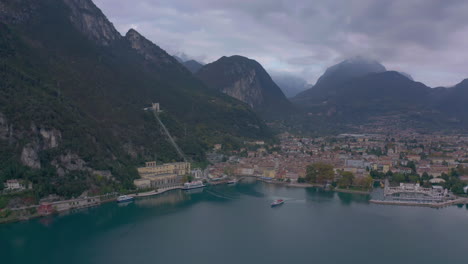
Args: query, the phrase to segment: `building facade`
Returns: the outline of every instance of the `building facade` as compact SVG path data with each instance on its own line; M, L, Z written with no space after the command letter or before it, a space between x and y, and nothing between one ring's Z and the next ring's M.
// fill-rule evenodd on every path
M146 162L145 167L138 168L138 172L141 178L134 181L135 186L140 189L149 187L157 189L162 189L175 187L179 186L183 184L183 176L191 174L191 167L190 163L186 162L166 163L161 165L157 165L155 160L154 161Z

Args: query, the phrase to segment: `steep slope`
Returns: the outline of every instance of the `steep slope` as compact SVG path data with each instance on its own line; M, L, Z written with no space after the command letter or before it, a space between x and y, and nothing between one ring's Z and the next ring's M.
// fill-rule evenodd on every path
M195 60L189 60L183 63L183 65L191 72L195 74L197 72L203 67L203 64Z
M253 60L238 55L229 57L223 57L212 63L206 65L197 72L196 76L214 90L221 91L246 103L256 111L266 117L273 117L287 113L291 111L291 107L290 103L286 98L280 88L276 85L268 74L260 64Z
M433 89L431 96L431 102L432 106L448 116L449 119L453 122L464 124L468 123L468 79L466 79L461 82L453 87L449 88L442 88L442 87Z
M153 102L160 102L163 111L160 115L186 154L196 161L204 160L204 151L215 143L234 142L246 139L269 138L270 134L263 123L248 106L230 97L208 88L168 54L132 29L124 37L120 36L100 10L89 0L24 0L12 1L0 0L0 75L0 181L12 178L31 179L39 196L54 193L68 196L80 194L84 189L91 189L97 192L122 187L130 188L132 179L136 177L135 166L146 160L156 158L160 161L173 161L179 159L151 114L142 110Z

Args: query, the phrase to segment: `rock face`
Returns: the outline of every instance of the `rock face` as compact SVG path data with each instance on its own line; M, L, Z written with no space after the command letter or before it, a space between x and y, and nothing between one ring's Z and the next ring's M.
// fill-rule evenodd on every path
M34 144L29 144L24 147L21 154L21 160L22 164L31 168L35 169L39 169L42 167L41 166L38 154L39 149L37 145L38 144L32 143Z
M203 67L197 72L196 76L213 89L218 90L246 103L254 109L263 114L276 114L289 111L291 107L289 102L284 95L280 88L276 85L268 74L260 64L254 60L249 59L241 56L232 56L230 57L223 57L218 60Z
M177 61L174 57L170 55L158 46L147 39L135 30L134 29L130 29L125 36L125 39L129 42L131 47L141 55L148 61L154 65L160 67L169 65L170 66L178 67L182 71L186 71Z
M94 4L91 0L63 0L63 2L69 6L71 10L71 15L70 20L77 28L80 31L92 40L93 40L100 44L105 45L110 45L112 42L121 38L121 36L114 26Z
M55 129L48 130L43 128L42 127L39 131L40 135L42 136L43 142L43 149L49 149L58 147L62 137L61 134L61 132Z

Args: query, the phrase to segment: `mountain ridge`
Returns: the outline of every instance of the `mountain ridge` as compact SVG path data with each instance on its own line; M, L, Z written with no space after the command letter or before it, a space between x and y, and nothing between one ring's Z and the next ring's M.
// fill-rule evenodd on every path
M221 91L248 104L253 109L265 116L278 116L290 112L293 108L281 90L274 82L270 76L262 66L257 61L238 55L228 57L224 56L214 62L208 64L201 68L195 75L209 87L215 90Z
M135 167L157 156L157 162L168 162L180 160L151 113L142 110L153 102L159 102L163 110L160 116L185 154L197 162L205 162L205 153L217 142L228 148L238 146L246 140L270 140L272 136L265 124L251 109L241 102L207 87L167 53L135 31L130 31L124 36L116 35L112 25L90 0L19 0L14 2L1 0L0 40L2 60L0 64L2 82L0 86L0 181L15 178L31 181L38 197L53 193L69 197L80 195L85 189L96 193L134 187L132 181L138 176ZM99 17L90 18L90 13Z

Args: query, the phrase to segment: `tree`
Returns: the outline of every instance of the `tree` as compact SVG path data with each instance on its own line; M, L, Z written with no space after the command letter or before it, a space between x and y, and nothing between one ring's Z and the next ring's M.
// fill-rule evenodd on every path
M395 173L397 174L393 174L392 179L393 181L398 183L403 182L405 182L406 178L405 175L404 175L400 173Z
M463 194L465 193L463 189L464 185L460 182L455 183L452 187L451 190L454 194Z
M362 178L358 178L355 180L353 185L355 186L359 186L365 188L371 188L373 183L373 178L369 176Z
M333 171L333 167L332 165L320 162L318 162L311 165L307 166L306 179L308 182L319 183L325 183L328 181L332 181L335 175L335 172Z
M419 181L420 181L420 177L417 175L412 175L414 174L407 176L409 177L409 181L415 183Z
M428 173L426 172L424 172L421 177L422 179L422 180L426 181L430 180L430 177Z
M355 177L353 173L346 171L341 173L341 177L338 181L338 186L341 188L348 188L353 184Z
M305 183L306 181L306 179L302 177L299 177L297 180L298 183Z
M412 172L416 172L416 166L414 161L410 161L407 163L407 167L410 168L411 168Z

